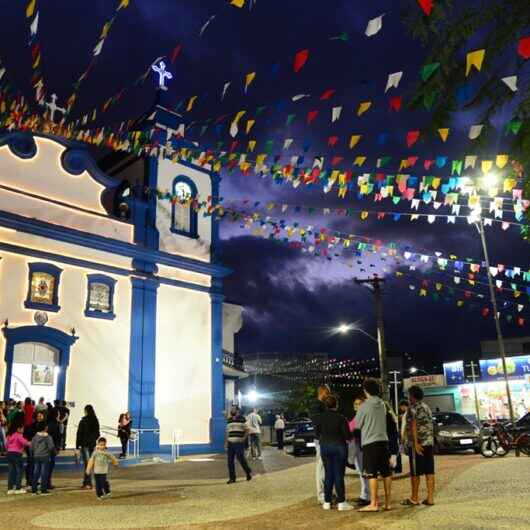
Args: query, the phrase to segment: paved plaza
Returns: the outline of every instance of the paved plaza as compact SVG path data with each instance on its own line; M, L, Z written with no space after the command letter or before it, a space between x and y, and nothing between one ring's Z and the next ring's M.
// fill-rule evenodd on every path
M232 528L255 530L322 529L336 528L387 529L517 529L530 528L528 501L530 493L530 459L509 457L502 459L487 460L477 455L445 455L438 458L436 506L409 508L399 506L399 501L407 496L409 484L407 478L394 481L394 511L360 515L355 512L324 512L314 501L314 466L312 457L294 458L272 449L266 449L263 461L254 463L255 479L248 483L242 480L234 485L226 485L225 462L223 456L193 457L174 465L164 464L142 465L117 470L112 473L113 499L98 501L93 492L80 491L79 471L59 472L56 477L57 489L51 497L13 496L0 498L0 528L23 530L40 528L71 529L138 529L159 528L221 530ZM347 479L347 491L350 498L356 497L358 492L357 477L349 472Z

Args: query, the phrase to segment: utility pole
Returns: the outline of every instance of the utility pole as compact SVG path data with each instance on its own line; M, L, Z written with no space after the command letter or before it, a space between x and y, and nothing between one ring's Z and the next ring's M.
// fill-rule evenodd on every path
M400 381L398 381L398 377L399 371L394 370L389 372L389 374L393 375L393 380L389 383L394 386L394 394L395 408L396 416L399 417L399 413L398 392L398 386L400 383Z
M389 393L387 365L385 346L384 324L383 317L382 288L382 284L386 281L375 274L373 278L360 279L354 278L355 283L361 285L365 284L371 286L373 290L377 328L377 338L379 354L379 361L382 387L383 399L388 401L389 397Z
M473 361L470 362L470 363L465 366L471 368L471 377L473 382L474 392L475 405L477 420L477 421L480 426L480 411L478 398L477 391L476 380L480 377L475 373L475 368L478 368L478 365Z

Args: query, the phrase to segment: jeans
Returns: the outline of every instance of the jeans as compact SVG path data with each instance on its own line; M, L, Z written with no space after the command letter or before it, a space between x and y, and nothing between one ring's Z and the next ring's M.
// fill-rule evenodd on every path
M52 489L51 488L52 486L52 474L55 467L56 458L56 454L52 453L50 456L50 460L48 474L48 488Z
M50 456L46 457L34 457L33 460L34 464L32 482L32 493L36 493L38 488L39 480L40 478L41 489L41 493L46 493L48 490L49 466L50 466Z
M338 503L345 502L345 487L344 480L347 457L346 445L332 444L320 444L321 455L325 471L324 492L325 502L330 503L332 499L333 488L335 488Z
M89 475L86 474L86 469L91 455L94 449L93 447L81 447L81 456L83 463L83 467L84 471L83 476L83 486L88 486L92 487L92 480L93 472Z
M363 477L362 470L362 451L357 442L351 442L353 448L354 464L358 472L361 485L361 489L360 498L367 501L371 500L369 486L367 478Z
M250 436L250 442L251 454L253 458L260 457L261 457L261 446L260 433L251 433Z
M107 479L107 474L94 474L95 481L96 491L97 496L100 497L106 494L110 494L110 485Z
M230 480L236 481L235 466L235 459L236 457L248 478L251 475L251 470L247 462L244 454L245 450L244 443L242 442L228 442L227 447L227 455L229 475Z
M276 434L278 446L278 450L279 448L280 450L284 448L284 440L283 442L284 434L284 430L282 429L276 429Z
M319 441L315 438L316 458L316 467L315 472L316 486L317 498L318 502L324 502L324 479L325 473L323 463L321 456L321 451Z
M26 466L25 471L26 479L26 483L28 487L32 485L33 481L33 469L34 465L33 460L33 456L32 452L28 449L26 451Z
M6 454L6 458L8 465L8 490L17 489L17 490L21 489L21 485L23 469L23 458L21 453L9 452Z
M6 450L7 443L6 438L4 427L0 426L0 441L2 446L2 450Z
M122 450L122 455L126 457L127 453L129 437L128 433L120 431L119 433L119 437L121 442Z

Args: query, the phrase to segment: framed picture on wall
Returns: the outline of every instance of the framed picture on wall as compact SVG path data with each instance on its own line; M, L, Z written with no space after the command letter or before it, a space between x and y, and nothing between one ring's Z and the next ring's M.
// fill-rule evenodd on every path
M32 364L31 384L38 386L53 386L54 382L54 371L53 366L45 365L36 365Z

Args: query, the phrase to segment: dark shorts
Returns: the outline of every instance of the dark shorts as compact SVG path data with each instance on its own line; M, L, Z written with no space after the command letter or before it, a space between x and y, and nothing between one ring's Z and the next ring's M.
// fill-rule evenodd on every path
M362 460L363 476L367 478L377 478L379 475L385 478L391 476L389 447L388 449L388 442L375 442L362 447L362 452L363 458Z
M422 455L417 454L411 447L409 450L409 459L411 476L434 475L434 455L433 446L423 446L423 450L424 454Z

